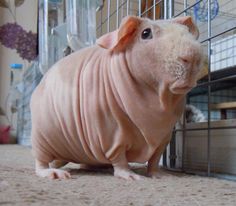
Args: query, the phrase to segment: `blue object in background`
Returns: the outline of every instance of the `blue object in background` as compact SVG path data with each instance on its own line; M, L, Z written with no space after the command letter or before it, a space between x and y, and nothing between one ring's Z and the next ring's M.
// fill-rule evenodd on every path
M208 0L204 0L200 2L198 1L200 0L196 0L198 3L194 7L194 14L196 19L202 22L207 22L208 20ZM211 0L210 3L211 8L210 9L211 13L210 14L211 21L212 20L218 15L219 9L219 5L218 0Z
M13 63L9 65L11 66L9 67L13 70L11 70L10 79L10 85L12 86L14 81L15 81L17 74L15 74L22 71L20 70L24 67L22 66L24 65L16 63Z
M21 64L13 63L15 64L10 64L10 68L15 69L22 69L23 67L23 65Z

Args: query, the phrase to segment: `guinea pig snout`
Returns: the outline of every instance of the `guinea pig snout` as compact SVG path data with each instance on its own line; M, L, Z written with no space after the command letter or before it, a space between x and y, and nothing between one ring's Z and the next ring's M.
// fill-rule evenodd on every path
M179 49L178 53L177 58L180 64L187 68L190 68L196 65L198 57L201 55L201 49L200 44L196 43L198 42L194 42L187 40L182 40L181 42L180 40L180 45L178 51Z
M194 59L192 55L187 55L189 54L185 55L182 55L178 57L178 62L179 60L180 64L187 68L191 67L192 63L193 63Z

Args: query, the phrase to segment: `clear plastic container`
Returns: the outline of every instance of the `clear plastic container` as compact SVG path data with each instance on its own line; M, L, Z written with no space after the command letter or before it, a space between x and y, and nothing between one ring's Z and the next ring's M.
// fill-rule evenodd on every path
M56 35L53 35L52 30L59 25L63 24L65 20L65 10L64 1L62 0L39 0L39 65L41 73L43 74L57 61L61 58L63 57L63 52L64 46L60 40Z
M39 0L39 65L41 73L45 74L52 65L64 56L71 52L67 50L69 45L71 49L75 51L81 48L94 44L96 40L96 9L103 5L103 0Z
M11 78L10 82L11 86L14 86L22 80L22 72L23 66L22 64L12 63L14 64L10 64L11 72Z
M66 7L67 29L67 38L69 46L75 51L81 48L89 46L95 43L96 39L96 10L98 6L100 6L101 1L91 0L67 0L66 3Z

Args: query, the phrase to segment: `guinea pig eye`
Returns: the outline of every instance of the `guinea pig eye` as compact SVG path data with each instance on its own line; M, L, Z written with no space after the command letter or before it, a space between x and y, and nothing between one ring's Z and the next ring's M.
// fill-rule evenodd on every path
M146 29L142 31L142 36L141 34L142 39L152 39L152 32L150 28L146 28Z

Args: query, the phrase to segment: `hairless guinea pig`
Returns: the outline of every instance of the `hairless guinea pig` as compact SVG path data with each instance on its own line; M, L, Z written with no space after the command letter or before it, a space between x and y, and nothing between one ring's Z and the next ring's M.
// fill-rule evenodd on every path
M196 85L196 79L201 67L203 57L201 47L197 40L199 33L191 17L180 17L168 20L161 20L153 21L132 16L124 18L119 29L100 37L97 41L97 45L83 49L64 58L55 64L45 75L33 94L31 100L32 122L32 148L36 163L36 174L41 177L58 178L70 178L70 174L66 171L48 167L54 161L71 162L89 165L112 165L114 169L114 175L126 179L141 179L140 175L136 174L129 169L128 162L136 162L141 163L148 162L147 175L156 178L158 174L158 168L157 164L165 147L170 141L172 129L183 112L185 96L188 91Z

